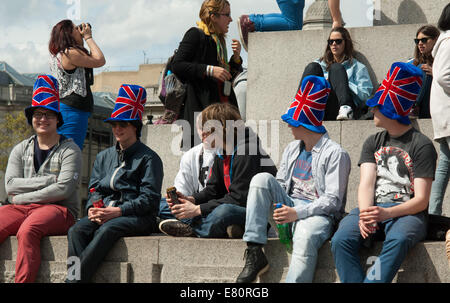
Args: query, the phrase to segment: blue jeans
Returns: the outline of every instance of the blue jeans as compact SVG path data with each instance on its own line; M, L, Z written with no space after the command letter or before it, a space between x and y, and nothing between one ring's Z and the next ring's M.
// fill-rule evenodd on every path
M337 271L341 282L346 283L389 283L392 281L410 249L414 247L417 243L425 239L427 226L425 212L391 219L378 223L379 229L374 236L379 237L385 234L385 238L381 252L374 264L368 271L367 277L363 269L358 252L363 241L359 227L359 209L355 208L345 217L340 222L339 227L332 239L331 246ZM391 207L399 204L397 203L384 203L377 205L381 207Z
M222 204L214 209L211 213L204 217L200 216L190 219L182 219L181 222L192 226L193 230L198 237L203 238L226 238L227 236L226 230L229 225L240 225L243 229L245 225L246 209L247 208L236 205L230 204ZM171 212L165 199L161 199L159 217L162 219L177 219Z
M205 217L200 217L193 218L191 226L196 235L201 238L226 238L227 236L226 230L228 226L233 225L240 225L243 229L245 225L246 212L246 208L244 207L232 204L222 204L217 207L209 214Z
M103 260L118 240L123 237L140 236L144 236L148 235L152 232L156 231L156 225L154 220L149 216L138 217L136 216L122 216L110 220L102 225L92 222L86 217L82 218L73 226L68 230L68 257L77 256L80 260L80 270L81 280L77 281L66 281L71 282L89 283Z
M435 174L435 179L432 184L429 205L429 213L436 215L441 215L442 211L442 205L445 193L449 179L450 175L450 148L449 150L450 142L450 137L448 137L440 143L440 149L438 165Z
M277 3L280 8L281 14L253 14L249 15L249 19L255 24L255 30L260 32L271 31L301 30L303 26L303 12L305 1L303 0L277 0Z
M298 199L291 199L272 174L265 173L261 173L254 176L251 180L247 202L247 213L245 229L243 241L262 244L267 244L267 224L276 225L273 219L273 203L281 203L291 207L301 204L308 203ZM334 221L331 217L323 216L312 216L301 220L298 220L292 224L293 240L293 250L288 273L286 278L286 282L291 283L297 283L302 282L309 283L313 281L318 255L318 251L326 240L330 238L333 230Z
M85 112L64 104L60 102L60 110L63 118L64 124L58 129L58 133L68 138L72 138L82 151L88 127L88 120L91 114L90 112Z

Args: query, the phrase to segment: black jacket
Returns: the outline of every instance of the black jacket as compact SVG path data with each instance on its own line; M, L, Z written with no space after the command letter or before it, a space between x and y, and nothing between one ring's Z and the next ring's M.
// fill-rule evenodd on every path
M245 139L237 143L235 151L232 156L230 173L231 181L228 193L224 180L223 155L216 155L209 179L205 188L200 192L193 195L195 199L195 204L200 205L202 216L206 216L221 204L228 203L246 207L250 182L253 176L259 173L267 172L275 176L277 171L276 167L270 158L261 147L259 137L249 128L245 128Z
M217 51L217 46L212 37L205 34L200 28L193 27L186 32L172 61L171 69L182 82L187 84L187 94L182 111L182 115L179 119L187 120L191 126L191 135L194 135L194 112L200 112L211 104L220 102L218 81L211 77L205 75L207 65L219 66ZM233 59L229 61L233 80L242 69L242 65L235 63ZM229 103L237 107L237 101L233 89L229 98ZM192 147L195 142L191 142Z

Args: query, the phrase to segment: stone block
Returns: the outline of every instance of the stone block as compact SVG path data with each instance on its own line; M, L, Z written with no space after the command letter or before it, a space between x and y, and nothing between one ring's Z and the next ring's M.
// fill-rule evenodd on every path
M248 59L248 77L246 114L248 120L278 120L286 110L296 94L302 74L306 65L322 56L325 50L329 31L317 30L307 31L258 32L249 34L249 47L250 51ZM400 61L404 62L413 56L414 46L413 39L420 24L404 25L356 28L348 28L354 42L357 53L356 58L366 65L375 88L385 77L389 68L393 62ZM395 51L390 47L385 47L395 45Z
M374 17L374 26L404 24L414 24L423 23L436 24L441 14L444 7L448 4L448 0L436 0L432 1L428 0L376 0L374 3L375 16Z

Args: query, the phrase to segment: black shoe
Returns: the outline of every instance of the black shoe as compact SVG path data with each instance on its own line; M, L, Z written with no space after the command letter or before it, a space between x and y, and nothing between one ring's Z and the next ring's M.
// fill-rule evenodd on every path
M244 258L246 259L244 268L238 277L235 283L252 283L256 281L259 276L266 272L269 268L268 260L262 250L262 246L250 246L245 250Z
M227 229L226 228L227 236L231 239L242 239L242 238L244 234L244 230L240 225L235 224L228 226Z
M178 237L195 237L195 233L193 232L192 227L178 220L174 219L168 219L160 222L159 227L160 231L164 233L171 236Z

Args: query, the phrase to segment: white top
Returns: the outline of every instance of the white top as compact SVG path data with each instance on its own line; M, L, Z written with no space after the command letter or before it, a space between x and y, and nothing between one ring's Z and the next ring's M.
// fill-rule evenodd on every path
M182 157L180 163L180 168L175 178L174 185L180 193L186 196L189 196L202 190L208 179L214 160L216 154L216 150L208 150L203 148L203 144L201 143L187 151ZM205 175L202 176L204 185L200 184L199 178L200 172ZM202 169L200 169L200 155L203 154Z

